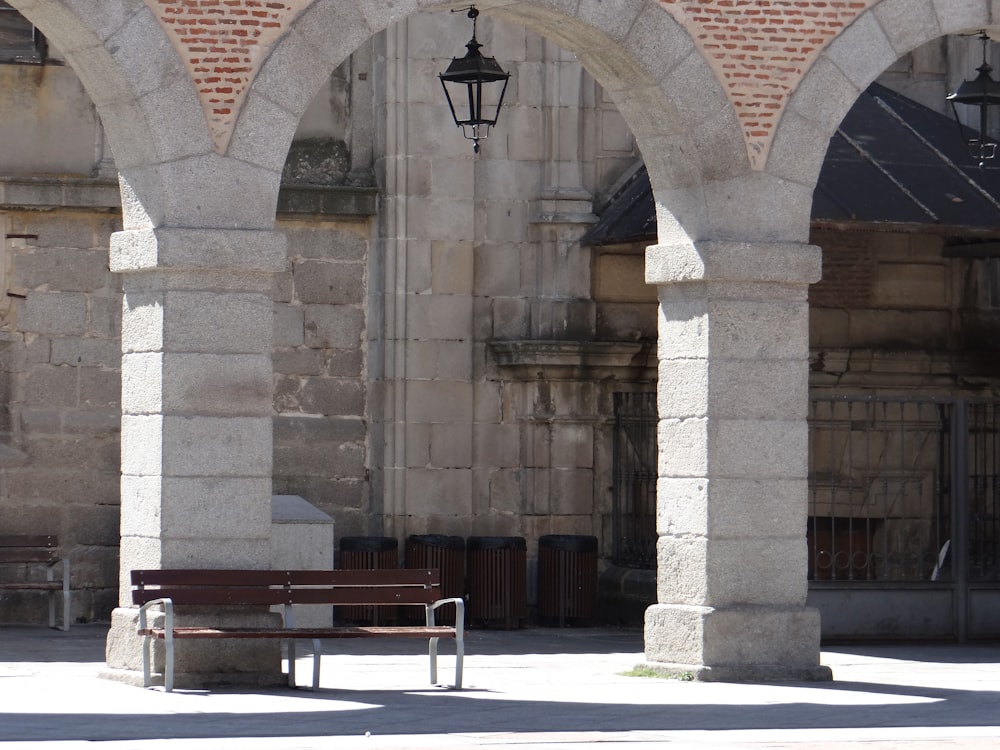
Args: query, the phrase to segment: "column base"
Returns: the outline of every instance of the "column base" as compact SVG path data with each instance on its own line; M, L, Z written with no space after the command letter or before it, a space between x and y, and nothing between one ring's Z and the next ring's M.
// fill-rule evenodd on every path
M175 642L175 688L201 688L227 686L263 687L288 684L282 671L281 646L279 640L225 639L202 640L182 640ZM106 669L100 674L104 678L138 686L142 685L141 637L136 634L138 627L138 609L117 607L112 614L111 626L106 643ZM209 624L220 626L280 626L280 616L266 611L258 613L237 612L220 614L214 613L209 617L187 614L176 614L177 625ZM163 641L156 641L153 646L152 671L152 685L163 685L164 657Z
M833 679L830 669L819 664L820 648L820 623L818 610L804 607L741 606L722 608L673 605L653 605L646 610L645 637L647 666L666 674L703 681L753 682L802 681L823 681Z

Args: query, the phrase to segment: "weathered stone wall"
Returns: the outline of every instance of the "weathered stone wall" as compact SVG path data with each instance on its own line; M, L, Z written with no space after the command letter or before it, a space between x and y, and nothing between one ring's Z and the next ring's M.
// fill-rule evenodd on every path
M811 385L817 389L835 389L838 393L871 392L920 392L925 394L996 393L1000 388L994 366L997 330L995 310L998 302L994 291L995 260L947 256L944 237L917 233L849 231L824 229L814 231L812 240L823 248L823 279L810 289L812 370Z
M7 269L0 350L0 372L4 396L3 445L7 458L0 473L0 528L13 533L57 533L73 564L74 618L105 619L116 600L119 531L120 343L121 287L108 268L108 244L121 219L114 214L72 210L55 212L7 212L5 259ZM2 607L4 621L18 620L25 613Z
M369 221L285 221L278 225L288 234L289 270L277 278L275 297L274 403L274 493L300 495L335 518L337 537L366 532L369 497L367 477L366 366L364 345L366 328L366 273L370 228Z

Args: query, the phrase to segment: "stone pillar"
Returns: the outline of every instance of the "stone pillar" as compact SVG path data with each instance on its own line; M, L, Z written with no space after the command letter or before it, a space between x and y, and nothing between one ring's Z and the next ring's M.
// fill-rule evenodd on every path
M111 240L111 270L122 274L124 290L122 330L121 547L119 608L114 611L106 659L116 678L135 682L141 669L139 639L135 636L137 612L130 604L128 575L135 568L269 568L270 560L272 449L272 275L286 264L284 237L276 232L202 229L146 229L117 232ZM225 682L253 684L280 682L280 653L274 644L187 643L177 652L177 683L179 687Z
M820 252L818 247L795 244L753 244L709 242L696 245L656 246L647 249L647 282L659 284L658 464L658 603L647 610L645 629L646 659L705 680L742 681L831 678L828 669L819 665L819 614L805 605L807 592L806 517L807 513L808 285L820 278Z

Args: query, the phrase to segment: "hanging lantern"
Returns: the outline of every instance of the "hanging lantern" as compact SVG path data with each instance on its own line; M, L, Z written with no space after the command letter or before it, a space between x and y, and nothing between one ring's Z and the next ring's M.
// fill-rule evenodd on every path
M991 77L992 68L987 61L987 46L990 40L985 31L981 31L979 36L983 49L982 63L977 69L978 75L973 81L965 80L954 93L950 94L947 99L952 105L953 114L973 158L977 160L981 168L985 161L996 157L998 144L997 140L990 135L990 107L1000 105L1000 84ZM979 126L976 138L967 138L955 104L979 107Z
M479 12L474 6L466 9L473 22L472 39L466 44L467 52L463 58L455 58L444 73L439 75L455 123L462 131L465 138L473 141L475 154L480 152L479 141L488 137L490 129L496 124L510 75L501 68L494 57L484 57L480 52L482 45L476 40L476 22Z

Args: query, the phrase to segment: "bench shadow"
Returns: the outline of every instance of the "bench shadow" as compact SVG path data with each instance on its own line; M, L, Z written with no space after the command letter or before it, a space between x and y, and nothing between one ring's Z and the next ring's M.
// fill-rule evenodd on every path
M869 701L856 705L831 706L828 702L756 705L673 703L621 704L596 700L585 702L535 701L490 697L487 692L409 692L339 689L300 694L302 698L331 705L327 711L316 705L311 710L294 712L149 714L128 712L81 716L56 712L30 714L0 713L5 741L113 741L205 738L345 736L416 735L470 733L522 733L824 729L867 727L994 727L1000 702L999 693L925 689L858 683L832 685L838 691L901 695L934 699L930 703L898 705ZM257 692L253 695L290 695L285 693Z

